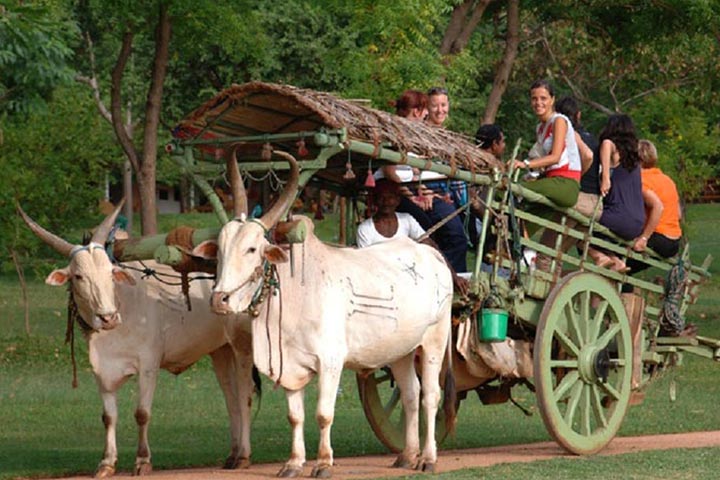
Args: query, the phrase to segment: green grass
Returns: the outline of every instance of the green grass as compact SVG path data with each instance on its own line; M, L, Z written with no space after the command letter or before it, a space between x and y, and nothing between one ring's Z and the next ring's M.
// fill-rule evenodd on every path
M720 448L699 448L697 449L678 449L662 451L651 451L612 456L570 457L524 463L499 464L491 467L466 469L437 475L433 477L438 479L469 480L491 479L496 480L543 480L550 478L557 480L662 480L671 479L684 480L709 479L717 477L717 472L720 467ZM393 478L398 479L418 478L406 476Z
M69 347L63 344L66 320L66 289L45 286L40 278L29 278L31 336L25 336L19 284L14 277L0 277L0 479L92 473L101 457L105 434L100 418L102 407L87 359L87 351L81 338L76 339L80 387L72 389ZM228 452L229 433L222 395L211 370L209 361L205 359L178 377L163 371L158 383L150 432L155 469L196 466L220 465ZM720 392L720 365L686 354L684 364L650 386L644 405L630 408L619 435L720 430L720 418L715 411ZM720 449L701 449L657 454L650 452L617 458L562 459L528 465L496 466L464 473L453 473L453 478L593 478L714 478ZM530 392L519 386L512 392L517 401L535 411L529 418L510 403L484 407L472 393L461 405L457 436L446 441L442 448L467 448L549 440ZM332 443L337 457L387 452L370 429L361 409L353 374L345 372L337 404ZM253 462L285 461L291 447L284 394L265 381L262 404L253 424ZM720 206L696 205L689 210L693 258L697 264L707 252L720 257L716 239L720 237ZM132 379L120 392L120 422L118 430L119 471L130 472L135 458L136 432L133 413L138 387ZM699 302L689 310L689 320L698 323L704 335L720 338L720 284L717 273L701 291ZM317 428L314 421L315 387L313 382L306 395L306 441L309 459L314 459L317 446ZM218 225L213 215L199 215L192 220L195 227ZM332 218L318 226L318 231L332 242ZM162 232L180 222L177 217L161 217ZM677 385L677 401L671 401L668 393L673 382ZM718 272L717 262L711 271Z

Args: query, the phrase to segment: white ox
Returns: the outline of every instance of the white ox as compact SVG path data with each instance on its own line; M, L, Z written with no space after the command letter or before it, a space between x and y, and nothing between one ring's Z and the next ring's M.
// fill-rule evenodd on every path
M250 463L250 419L253 388L252 342L248 317L238 316L235 330L226 332L221 319L210 310L210 282L191 282L190 294L193 310L189 312L179 287L169 287L154 279L141 279L140 275L113 266L103 246L120 207L99 226L88 246L75 246L40 227L18 207L25 221L35 234L60 253L71 258L68 267L51 272L45 282L56 287L69 281L88 345L90 361L103 403L103 421L106 431L104 455L96 471L95 477L108 477L114 475L117 459L116 430L118 415L116 392L132 375L138 375L139 398L135 413L139 436L134 473L139 476L152 471L148 432L152 403L158 373L161 368L178 375L206 354L211 356L216 376L224 393L231 424L231 452L223 468L247 468ZM169 267L147 261L146 266L168 273Z
M450 359L452 281L451 274L441 254L433 248L404 239L363 249L337 248L324 244L314 235L312 222L307 217L298 217L309 231L304 243L291 245L291 253L267 240L266 232L275 226L297 192L298 166L293 156L276 151L291 163L291 177L276 204L261 219L245 221L246 209L235 209L236 218L223 227L216 246L209 242L196 247L196 253L211 256L217 246L218 268L212 303L216 312L226 314L245 311L250 305L259 314L252 322L254 360L257 368L285 389L292 432L292 449L290 458L277 475L285 477L301 476L306 457L303 435L304 412L303 389L317 373L319 394L316 416L320 431L317 463L310 474L315 477L330 477L333 458L330 437L337 392L343 367L366 373L389 364L401 391L406 420L405 448L393 465L432 471L437 460L435 437L435 419L440 399L440 375L444 359ZM420 453L419 424L420 387L414 361L420 362L423 406L427 421L426 441ZM454 425L454 384L450 373L444 376L448 426ZM238 174L231 175L235 199L246 197Z

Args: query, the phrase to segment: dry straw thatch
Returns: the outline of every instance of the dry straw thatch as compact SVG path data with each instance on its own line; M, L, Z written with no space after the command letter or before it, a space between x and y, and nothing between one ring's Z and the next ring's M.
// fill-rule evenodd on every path
M478 148L472 140L463 135L420 122L414 122L386 112L361 105L356 102L342 99L330 94L291 86L258 82L252 82L227 88L192 112L175 127L174 136L181 138L198 137L211 138L306 131L310 131L325 127L334 129L346 128L350 139L377 145L390 145L392 149L406 154L411 152L421 157L435 159L454 167L459 167L480 173L488 173L494 167L502 169L503 165L491 155Z

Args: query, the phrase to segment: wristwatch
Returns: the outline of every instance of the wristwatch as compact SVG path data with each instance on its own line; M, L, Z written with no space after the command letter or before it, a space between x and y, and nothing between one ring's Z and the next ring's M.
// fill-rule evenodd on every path
M530 160L528 159L524 159L523 162L525 164L526 168L530 169Z

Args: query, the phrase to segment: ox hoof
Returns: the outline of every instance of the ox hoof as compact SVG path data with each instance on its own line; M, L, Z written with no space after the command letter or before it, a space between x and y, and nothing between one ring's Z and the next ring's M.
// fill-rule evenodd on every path
M393 468L397 468L412 469L413 467L413 463L404 456L403 455L399 455L396 459L392 466Z
M425 462L421 462L417 465L416 469L426 473L434 473L435 471L435 463Z
M332 474L331 467L326 465L319 465L314 467L311 473L311 477L316 478L331 478Z
M107 478L113 476L115 473L115 467L111 465L100 465L96 471L94 477L97 478Z
M223 469L231 470L236 469L247 469L251 466L251 462L249 458L243 458L235 456L229 456L226 460L223 466Z
M298 477L302 475L302 468L288 465L284 465L277 474L278 477L285 478L293 478Z
M148 475L153 472L152 471L152 465L151 463L143 462L145 463L136 464L135 467L133 474L135 476L143 476Z

